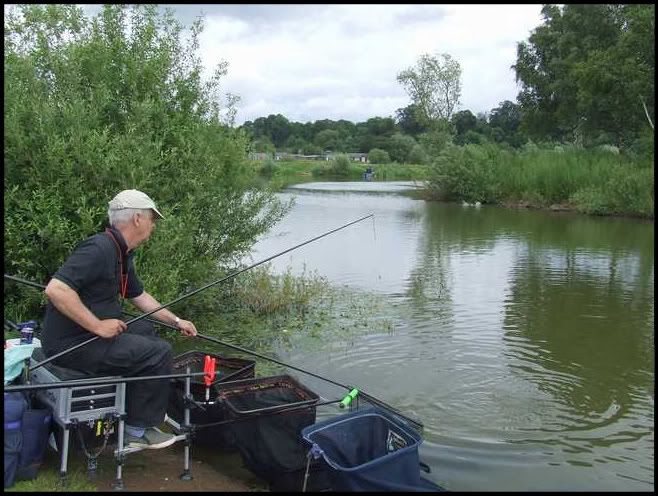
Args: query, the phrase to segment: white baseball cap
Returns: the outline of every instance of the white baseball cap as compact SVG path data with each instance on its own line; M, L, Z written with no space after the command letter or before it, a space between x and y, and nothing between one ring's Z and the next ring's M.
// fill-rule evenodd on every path
M164 219L164 217L157 209L154 201L149 196L142 192L134 189L120 191L109 203L109 210L117 210L129 208L142 209L151 209L158 215L160 219Z

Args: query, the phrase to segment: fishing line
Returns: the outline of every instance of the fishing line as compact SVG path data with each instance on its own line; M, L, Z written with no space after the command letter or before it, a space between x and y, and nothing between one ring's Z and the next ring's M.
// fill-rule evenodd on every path
M373 240L376 248L377 239L376 232L375 215L373 214L372 218L373 236ZM381 285L381 274L378 273L377 275L377 279L380 285Z

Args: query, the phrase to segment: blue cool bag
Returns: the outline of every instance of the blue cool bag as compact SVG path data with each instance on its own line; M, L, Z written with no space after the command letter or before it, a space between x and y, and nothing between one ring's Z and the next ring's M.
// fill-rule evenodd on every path
M50 411L46 409L27 408L24 413L22 420L22 432L23 440L22 447L19 459L19 465L16 478L25 480L34 479L38 476L38 470L42 463L48 443L48 439L51 431L51 424L52 416Z
M22 393L18 392L4 393L4 488L8 488L13 485L18 471L20 455L23 448L22 421L24 412L27 410L27 402Z

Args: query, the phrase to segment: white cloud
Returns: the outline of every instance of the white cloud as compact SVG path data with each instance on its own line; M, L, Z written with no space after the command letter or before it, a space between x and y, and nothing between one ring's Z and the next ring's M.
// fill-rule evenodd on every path
M205 14L205 27L200 39L200 55L208 75L222 59L229 62L228 72L223 81L223 91L239 95L237 123L278 112L293 121L311 121L328 118L362 122L371 117L394 115L396 109L408 105L411 101L395 78L399 72L415 64L421 53L450 53L462 66L462 96L460 109L469 109L475 113L491 110L504 100L515 100L518 90L511 65L516 62L516 43L526 40L532 30L541 24L541 5L358 5L347 4L311 5L171 4L177 16L187 27L202 10Z

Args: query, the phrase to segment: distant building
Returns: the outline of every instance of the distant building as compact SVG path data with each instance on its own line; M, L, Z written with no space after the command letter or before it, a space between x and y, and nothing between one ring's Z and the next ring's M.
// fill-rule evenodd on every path
M248 156L250 160L265 160L269 158L272 158L272 155L270 153L262 152L250 152Z
M323 155L313 155L295 154L284 152L275 152L275 160L321 160L324 158Z
M335 159L336 156L341 155L345 155L353 161L361 162L364 163L368 163L368 153L354 152L349 153L339 152L325 151L325 160L329 161Z

